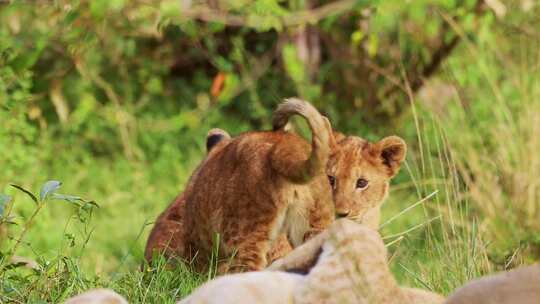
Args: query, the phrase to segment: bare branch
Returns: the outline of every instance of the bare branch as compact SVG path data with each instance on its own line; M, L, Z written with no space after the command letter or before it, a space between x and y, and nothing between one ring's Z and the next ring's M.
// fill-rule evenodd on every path
M215 22L222 23L229 26L242 27L250 27L255 28L264 22L264 16L253 15L249 17L236 14L231 14L227 12L210 8L210 7L201 5L183 9L181 13L183 18L188 18L195 19L206 22ZM353 8L356 2L353 0L342 0L323 5L319 7L296 12L281 19L281 22L284 27L289 27L307 24L313 24L332 15L338 15L346 12Z

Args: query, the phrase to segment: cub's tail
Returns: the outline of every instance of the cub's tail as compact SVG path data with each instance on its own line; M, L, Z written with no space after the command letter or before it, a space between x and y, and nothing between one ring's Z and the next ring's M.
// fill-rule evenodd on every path
M273 127L274 131L283 130L287 124L292 115L300 115L307 121L312 134L311 153L308 159L296 164L289 164L288 168L284 168L280 165L277 169L283 174L296 181L303 182L307 181L317 174L324 170L330 154L332 131L329 121L323 116L308 102L297 98L289 98L280 104L273 114Z

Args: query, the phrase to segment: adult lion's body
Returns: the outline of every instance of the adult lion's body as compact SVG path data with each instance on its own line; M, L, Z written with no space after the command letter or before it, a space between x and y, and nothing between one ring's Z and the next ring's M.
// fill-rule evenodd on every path
M326 120L308 103L293 99L285 103L276 111L274 124L285 124L291 114L300 114L307 119L313 134L311 147L307 141L295 134L283 131L248 132L235 137L211 153L193 176L185 193L185 227L188 252L186 258L191 259L197 257L202 258L205 265L213 250L218 235L219 239L219 251L220 257L234 256L231 264L222 263L221 271L226 271L230 266L232 271L263 269L267 264L266 257L273 243L281 233L285 233L293 246L298 246L308 237L324 229L333 221L334 215L331 189L326 176L325 170L329 155L331 130Z
M475 279L454 291L445 304L465 304L469 303L486 304L508 304L512 303L529 304L535 304L540 303L540 262L532 265L520 267L512 270Z
M346 219L339 219L328 229L292 251L289 255L275 262L264 271L252 272L222 276L204 284L177 304L213 303L266 303L270 304L287 303L360 304L442 304L445 298L433 292L399 286L388 266L386 248L378 232L365 226Z

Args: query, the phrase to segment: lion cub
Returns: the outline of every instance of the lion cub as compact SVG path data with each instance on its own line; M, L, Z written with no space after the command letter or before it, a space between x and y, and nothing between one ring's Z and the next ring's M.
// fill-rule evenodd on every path
M373 229L378 229L380 218L380 207L387 197L389 188L389 182L398 172L406 154L406 145L403 139L396 136L389 136L375 143L371 143L359 137L353 136L345 136L335 132L336 142L327 166L327 173L332 189L337 218L345 217L362 223Z
M174 259L184 256L185 252L185 240L184 225L185 201L184 192L181 192L175 199L158 217L149 235L145 249L145 258L147 263L151 263L154 254L162 254L168 259ZM231 137L225 130L214 128L208 132L206 139L206 149L208 153L223 146L223 144L229 141ZM282 233L274 243L267 256L267 260L270 262L282 257L292 250L286 234Z
M373 229L378 229L380 218L380 207L388 196L389 182L399 171L401 165L405 158L407 147L405 141L397 136L388 136L377 142L373 143L356 136L347 136L339 132L332 131L331 154L326 169L329 181L332 188L333 198L337 218L345 217L364 224Z
M375 143L371 143L359 137L353 136L346 136L338 132L333 132L332 138L331 153L326 169L330 185L337 218L347 218L363 224L374 230L378 229L380 221L380 209L388 195L389 182L398 172L406 154L406 145L403 139L396 136L389 136ZM269 257L270 262L287 255L292 249L285 236L281 235L273 247Z
M365 224L376 230L379 224L380 207L387 196L390 179L397 174L406 153L406 146L403 140L395 136L387 137L376 143L370 143L358 137L345 135L334 131L328 141L331 156L325 167L328 177L328 183L331 187L325 196L334 202L337 216L349 218ZM185 195L181 194L177 199L159 218L149 238L146 249L146 257L149 262L152 251L158 250L171 256L186 257L185 246L186 236L182 228L188 224L183 222L185 208ZM300 233L296 233L296 239L292 240L291 226L276 237L274 230L270 240L271 250L264 250L267 254L266 261L271 261L284 256L303 241ZM209 154L219 154L233 140L224 130L214 129L207 136L207 149ZM298 137L283 130L289 116L295 113L295 108L283 106L275 112L274 127L283 138L291 138L302 141ZM317 227L317 223L327 223L329 218L328 211L318 212L313 208L299 217L305 230L307 213L308 218L307 223L313 223L312 227ZM281 167L287 168L287 153L297 153L294 143L288 146L287 140L280 141L284 162ZM205 166L206 159L194 173L188 186L193 192L193 185L200 168ZM213 160L213 166L224 168L227 164L215 164L221 160L229 161L224 157ZM325 225L318 224L319 228L307 233L302 238L306 239ZM271 134L276 132L250 132L250 136L257 134ZM317 141L316 130L312 128L313 139ZM206 187L220 187L220 184L211 183ZM292 208L286 212L288 217L296 209ZM279 166L280 160L275 156L273 160ZM316 183L323 191L325 185ZM329 122L327 128L321 132L328 132ZM319 116L315 109L311 111ZM307 154L304 150L304 156L307 160ZM299 194L295 190L294 197ZM281 221L285 216L281 214ZM233 151L228 154L238 153ZM204 232L209 235L209 231Z
M184 255L185 249L184 217L185 209L185 197L182 191L176 198L157 219L149 235L145 249L145 258L148 263L151 262L154 253L162 254L168 258L180 257ZM209 154L218 150L231 138L227 132L221 129L216 128L209 131L206 138L206 145L207 153ZM193 175L198 171L197 167ZM187 189L191 186L188 184Z
M192 176L184 194L185 204L184 216L185 236L187 247L184 258L195 259L207 266L208 258L214 250L213 244L217 241L219 257L223 258L233 256L230 262L220 262L220 272L231 271L260 270L267 265L267 255L278 236L283 233L294 247L300 245L307 238L325 229L335 219L330 186L325 171L330 153L332 131L329 122L309 103L296 99L288 99L275 110L273 122L275 131L247 132L229 140L218 149L214 148L205 160ZM295 114L303 116L307 121L312 133L311 145L298 135L280 130L287 122L290 116Z

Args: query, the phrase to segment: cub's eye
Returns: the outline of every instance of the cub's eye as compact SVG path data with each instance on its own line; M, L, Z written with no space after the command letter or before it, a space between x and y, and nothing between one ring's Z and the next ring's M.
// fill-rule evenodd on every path
M330 184L333 190L335 188L336 180L337 179L333 176L331 176L329 175L328 177Z
M356 184L356 188L359 189L363 189L367 188L368 184L368 181L366 179L362 178L361 178L357 180Z

